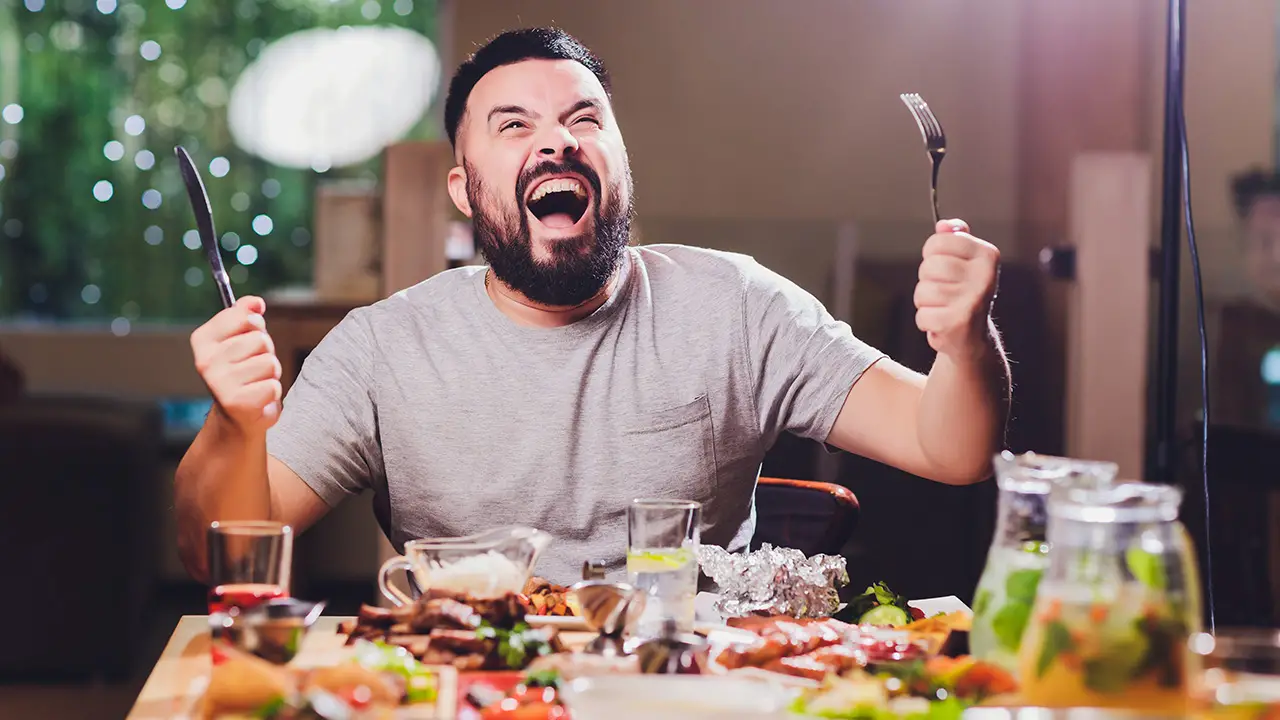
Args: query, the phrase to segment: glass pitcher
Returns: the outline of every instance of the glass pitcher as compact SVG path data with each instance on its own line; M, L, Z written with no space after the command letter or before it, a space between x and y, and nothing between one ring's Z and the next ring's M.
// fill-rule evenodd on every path
M378 580L380 590L394 605L403 606L414 603L412 596L389 583L389 574L398 569L405 569L419 589L434 588L469 594L478 598L500 597L506 593L521 593L540 555L549 545L552 539L550 534L530 527L507 526L464 537L421 539L406 542L404 556L389 559L380 568Z
M974 657L999 665L1016 673L1018 651L1041 578L1049 563L1046 535L1046 504L1051 488L1057 486L1103 487L1112 484L1119 468L1112 462L1090 461L1029 453L1016 456L1006 451L993 458L999 490L997 525L984 570L974 595L974 616L970 637L970 648Z
M1048 536L1052 549L1049 568L1040 586L1019 656L1020 699L1028 705L1046 707L1091 706L1180 714L1186 711L1189 635L1198 631L1200 618L1198 577L1191 540L1177 518L1182 492L1174 486L1127 482L1104 488L1056 488L1050 497Z

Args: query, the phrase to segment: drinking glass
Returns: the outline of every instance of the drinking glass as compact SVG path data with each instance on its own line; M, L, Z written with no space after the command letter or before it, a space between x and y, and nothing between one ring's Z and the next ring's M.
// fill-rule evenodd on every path
M1201 633L1192 636L1188 644L1196 666L1191 681L1191 718L1245 720L1280 717L1280 630L1259 628L1231 628L1218 630L1215 634Z
M215 521L208 528L208 557L211 587L208 597L209 614L253 607L267 600L289 596L293 534L290 525L267 521Z
M635 637L657 637L663 633L665 624L673 623L677 632L692 632L698 575L698 550L700 539L701 504L693 501L646 499L635 499L628 510L628 540L627 567L629 583L647 596L645 607L632 632Z

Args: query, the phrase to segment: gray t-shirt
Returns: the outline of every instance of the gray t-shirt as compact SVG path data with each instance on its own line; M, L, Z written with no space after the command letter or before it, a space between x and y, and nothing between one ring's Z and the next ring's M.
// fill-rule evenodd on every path
M852 385L882 354L856 338L846 323L836 321L812 295L746 256L679 245L629 247L616 293L591 316L565 327L549 329L518 326L496 308L484 289L482 266L450 270L349 315L310 353L268 437L268 451L292 469L330 505L371 489L378 521L399 552L410 538L462 536L509 523L545 529L556 538L537 565L536 573L561 584L578 581L584 559L605 560L612 577L624 569L627 538L626 508L634 497L689 499L703 502L702 540L736 550L747 547L755 528L754 493L762 458L782 431L824 441Z

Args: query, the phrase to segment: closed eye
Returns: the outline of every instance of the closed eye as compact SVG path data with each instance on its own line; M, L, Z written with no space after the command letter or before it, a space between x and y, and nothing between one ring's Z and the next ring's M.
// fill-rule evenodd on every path
M581 123L585 121L593 124L599 127L600 123L598 119L594 117L590 116L584 116L575 120L575 124Z

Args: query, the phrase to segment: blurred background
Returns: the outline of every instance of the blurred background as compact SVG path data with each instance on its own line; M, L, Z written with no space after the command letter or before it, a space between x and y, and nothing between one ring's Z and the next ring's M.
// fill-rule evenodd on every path
M939 191L943 216L959 216L1001 249L1004 263L997 309L1017 383L1009 449L1115 460L1127 477L1145 476L1155 304L1148 251L1158 243L1165 25L1163 3L1141 0L1054 3L1019 0L729 0L610 2L567 0L0 0L0 354L14 370L0 375L0 608L17 637L0 644L0 717L123 717L179 615L205 612L204 589L189 581L175 554L172 473L210 405L190 358L189 332L219 309L172 151L180 143L193 155L206 181L225 261L237 292L267 295L268 321L289 380L313 345L346 313L451 266L477 261L467 228L442 193L451 157L441 126L442 89L459 62L487 37L512 27L556 23L604 58L614 76L614 104L631 156L638 196L637 243L679 242L747 253L811 291L860 336L923 372L933 356L914 324L911 296L922 242L931 232L927 158L899 92L920 92L940 118L949 140ZM1210 447L1218 607L1241 623L1275 625L1280 586L1280 503L1274 493L1280 420L1280 180L1275 176L1280 8L1269 0L1188 2L1186 103L1193 200L1205 291L1213 423ZM768 455L764 475L843 483L862 501L862 523L845 549L855 587L881 579L908 597L972 596L996 518L994 483L952 489L786 437ZM377 595L374 572L388 551L364 497L345 504L298 540L296 591L346 613ZM1178 418L1185 515L1200 541L1199 350L1189 262L1183 260Z

